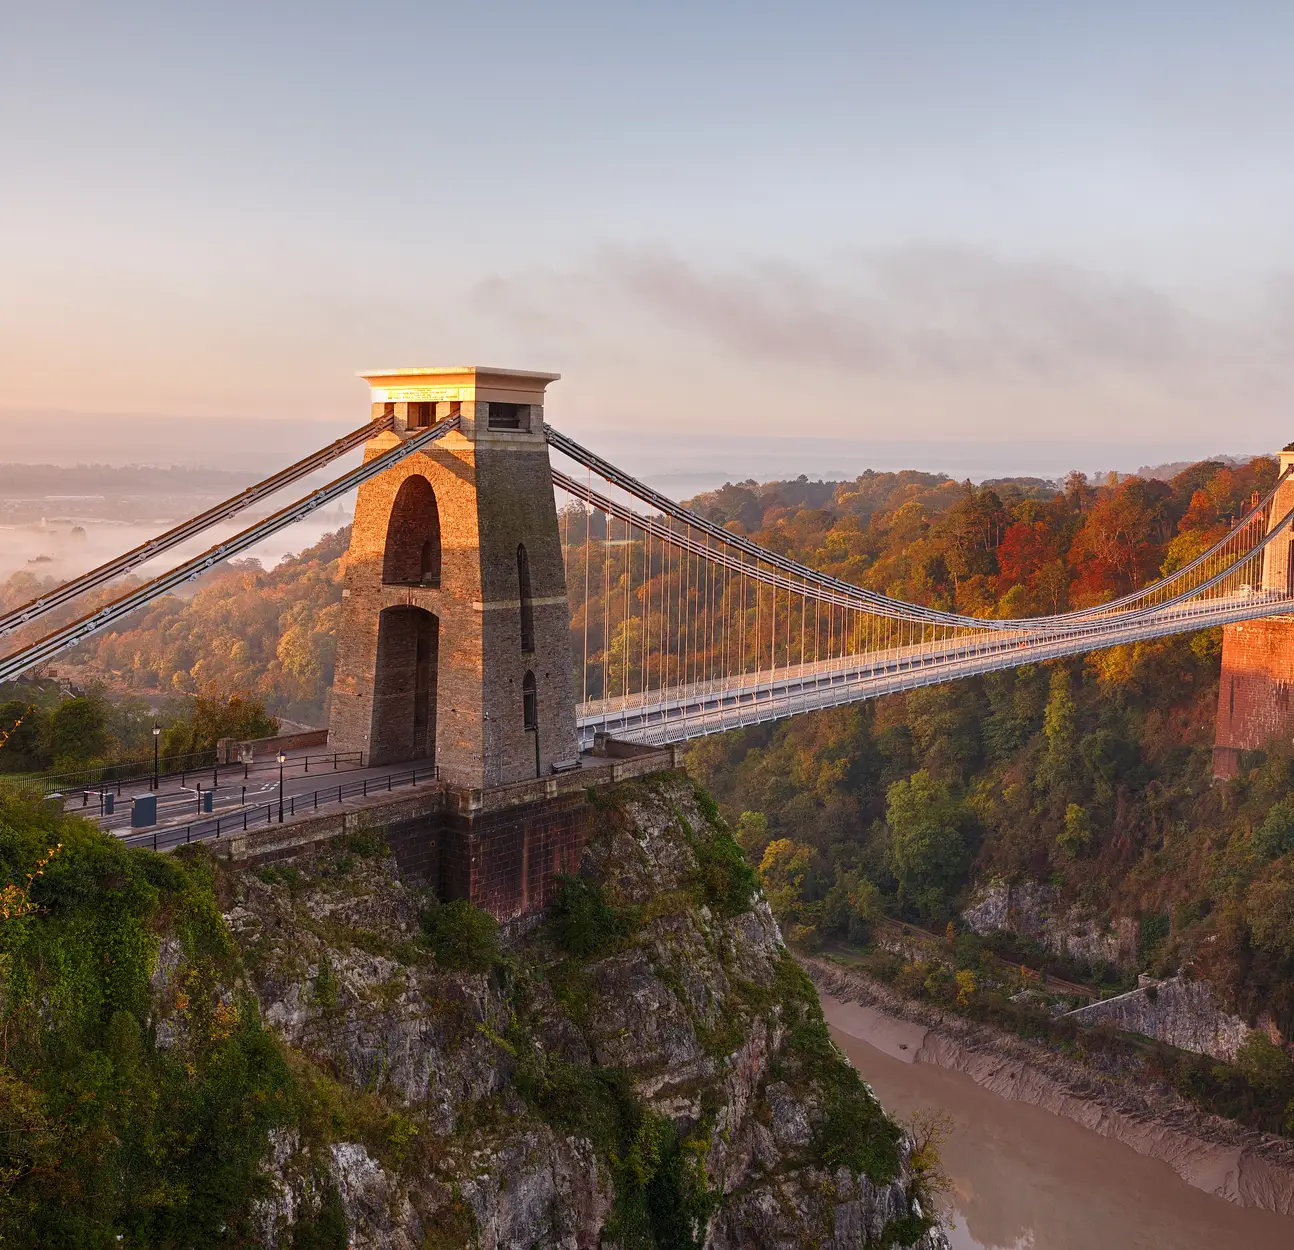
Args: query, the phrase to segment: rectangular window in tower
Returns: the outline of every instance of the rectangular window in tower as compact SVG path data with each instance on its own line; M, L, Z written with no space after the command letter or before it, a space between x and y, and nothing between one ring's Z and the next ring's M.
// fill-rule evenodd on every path
M492 430L521 430L529 427L529 405L490 401L488 405L488 428Z
M407 426L412 429L422 429L430 426L433 405L429 402L409 402L408 407Z

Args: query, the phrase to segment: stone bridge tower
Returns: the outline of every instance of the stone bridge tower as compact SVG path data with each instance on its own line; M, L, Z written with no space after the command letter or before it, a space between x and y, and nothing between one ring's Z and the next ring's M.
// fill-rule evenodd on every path
M394 416L394 430L368 441L364 456L371 459L447 416L459 415L460 428L361 486L346 565L329 741L338 750L362 750L373 763L435 759L444 782L463 790L480 790L548 775L551 765L577 756L569 635L569 609L543 416L545 387L559 375L478 367L388 370L362 374L371 387L373 414Z
M1278 616L1225 625L1212 768L1217 778L1230 778L1238 773L1240 751L1263 749L1272 739L1294 737L1294 616ZM1294 536L1288 530L1265 549L1263 563L1262 588L1294 595ZM1274 528L1294 507L1294 475L1277 490L1271 506L1269 529ZM1280 452L1280 473L1294 465L1294 443Z

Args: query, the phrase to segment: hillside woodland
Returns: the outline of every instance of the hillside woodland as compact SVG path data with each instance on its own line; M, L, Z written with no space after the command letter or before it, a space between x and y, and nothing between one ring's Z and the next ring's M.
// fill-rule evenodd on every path
M1110 927L1121 916L1139 920L1135 966L1079 968L1075 972L1116 981L1141 968L1163 974L1184 966L1210 978L1231 1008L1252 1021L1269 1012L1284 1037L1294 1036L1294 764L1287 744L1254 754L1234 783L1213 784L1210 768L1221 631L1204 631L941 686L698 742L689 752L689 766L714 792L762 874L775 913L803 941L864 935L884 915L937 928L957 919L973 884L998 879L1047 883ZM1275 462L1262 457L1240 467L1202 462L1166 482L1132 478L1093 488L1075 474L1057 492L1005 483L974 488L917 474L870 474L821 498L805 483L730 486L696 502L714 519L840 577L919 603L1003 618L1101 603L1187 561L1207 547L1275 481Z

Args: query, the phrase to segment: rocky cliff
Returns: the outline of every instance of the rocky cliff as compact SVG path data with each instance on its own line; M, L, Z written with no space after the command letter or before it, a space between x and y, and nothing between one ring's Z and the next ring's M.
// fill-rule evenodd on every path
M1130 966L1137 958L1138 922L1130 917L1120 917L1107 924L1080 907L1061 905L1056 888L1027 881L1013 886L1001 880L993 880L976 891L963 915L967 928L980 935L1002 930L1033 939L1056 953L1096 963L1106 962L1117 967Z
M579 880L570 880L552 917L497 935L486 918L459 904L440 906L400 874L377 831L289 864L223 874L220 903L263 1019L289 1049L304 1113L275 1130L253 1223L266 1247L321 1245L344 1230L355 1247L684 1247L840 1247L945 1244L922 1215L920 1163L914 1169L908 1143L829 1042L811 984L790 958L738 850L686 777L673 775L625 785L598 798L592 839ZM182 950L173 942L163 952L154 986L159 1001L172 1002L185 974ZM182 1026L172 1015L159 1021L159 1037Z

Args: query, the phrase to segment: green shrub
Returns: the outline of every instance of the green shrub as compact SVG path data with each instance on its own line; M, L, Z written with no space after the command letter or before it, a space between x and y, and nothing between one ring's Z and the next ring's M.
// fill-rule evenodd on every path
M556 940L571 955L583 959L608 952L631 932L632 918L626 910L613 907L607 902L601 885L578 877L562 876L558 878L559 892L550 909L549 924Z
M317 1005L326 1009L335 1005L337 1001L339 988L339 982L326 955L321 957L313 988L313 1000Z
M62 845L30 892L39 911L0 922L0 1024L8 1045L0 1086L0 1244L41 1248L114 1246L117 1233L130 1246L245 1244L254 1234L244 1221L263 1180L259 1166L272 1128L292 1123L296 1102L293 1079L277 1041L262 1029L253 1003L229 1001L224 986L234 983L238 968L213 897L210 864L198 854L161 859L146 851L130 851L81 821L8 803L0 809L0 887L15 881L57 842ZM161 1004L154 1004L150 986L163 929L177 933L185 957ZM160 1051L140 1024L159 1008L175 1022L172 1046Z
M729 833L720 829L712 837L697 842L694 847L697 863L694 879L694 889L699 901L708 906L716 915L727 917L747 911L759 883L758 872L749 864L741 847Z
M812 1088L821 1101L826 1115L814 1135L813 1148L820 1161L830 1168L844 1164L857 1174L865 1174L874 1184L883 1184L897 1175L899 1168L898 1144L900 1132L869 1093L857 1071L844 1058L830 1038L813 982L788 953L780 961L777 971L777 989L788 1031L784 1052L775 1062L775 1072L795 1086Z
M604 1235L629 1250L699 1250L702 1232L714 1202L696 1155L679 1142L671 1120L653 1114L639 1101L624 1070L578 1066L538 1052L520 1029L512 1029L507 1044L517 1058L517 1088L530 1105L558 1132L587 1138L614 1175L616 1198Z
M471 972L487 972L497 964L500 958L498 924L489 914L475 907L468 900L455 900L447 903L436 904L422 913L420 919L427 942L441 966Z
M350 1244L349 1227L340 1195L335 1184L329 1183L318 1213L298 1217L292 1227L291 1250L347 1250Z

